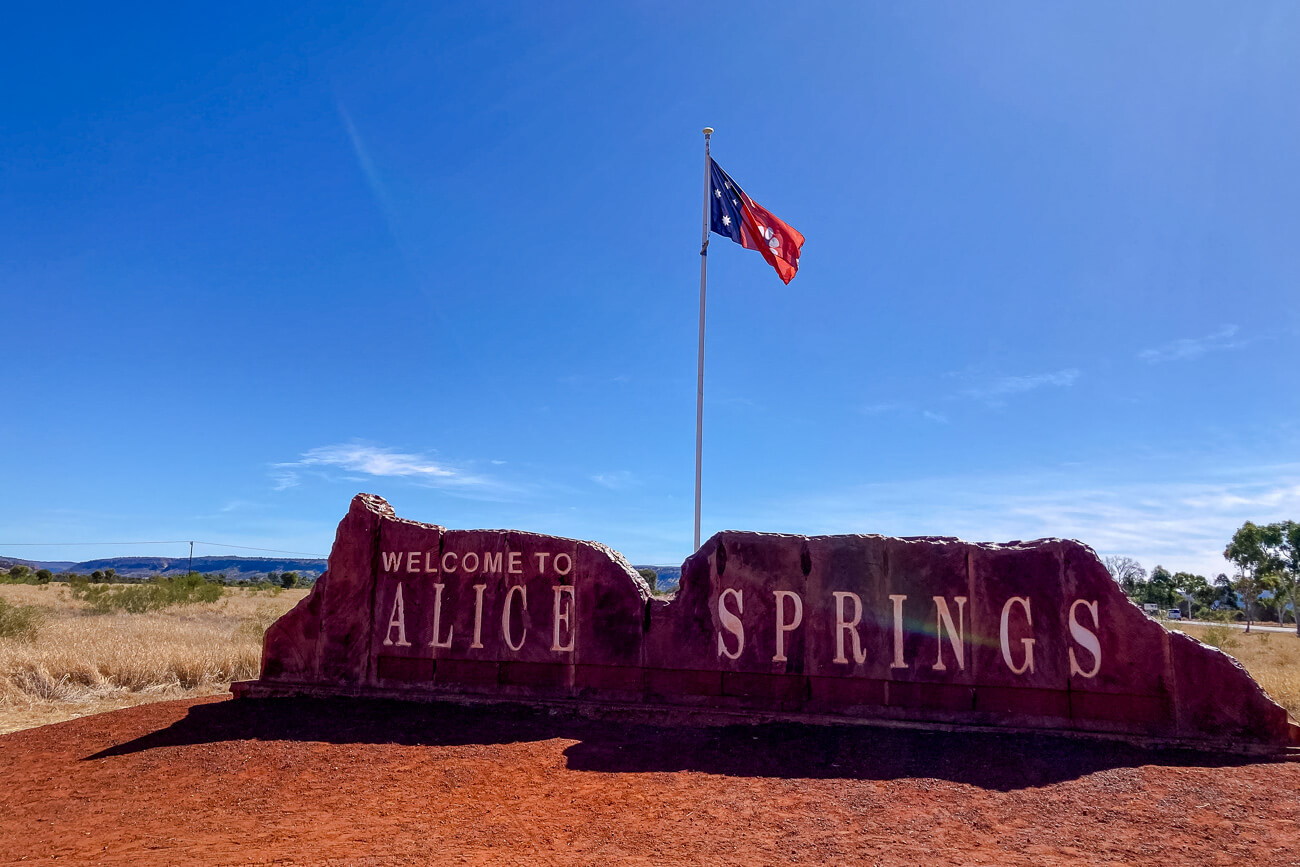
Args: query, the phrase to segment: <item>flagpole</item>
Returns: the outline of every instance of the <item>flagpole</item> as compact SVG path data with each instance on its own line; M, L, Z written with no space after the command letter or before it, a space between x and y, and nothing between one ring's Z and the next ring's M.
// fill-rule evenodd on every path
M705 321L707 256L710 209L709 195L711 157L709 147L710 137L714 130L706 126L702 131L705 138L705 159L701 258L697 393L694 534L694 550L698 551L700 546L701 524L702 431L704 374Z

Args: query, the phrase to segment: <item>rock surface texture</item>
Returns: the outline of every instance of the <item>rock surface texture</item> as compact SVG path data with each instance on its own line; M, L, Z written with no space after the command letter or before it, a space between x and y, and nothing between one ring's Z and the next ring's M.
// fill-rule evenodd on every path
M570 702L608 708L647 707L749 715L756 719L799 718L1048 730L1251 749L1280 749L1300 743L1300 729L1228 655L1159 625L1126 599L1091 549L1070 539L983 545L945 537L808 536L720 532L684 563L679 592L671 599L658 599L622 556L600 544L516 531L459 531L398 518L383 498L360 493L340 525L326 572L306 599L267 630L260 680L234 685L236 695L344 694L398 697Z

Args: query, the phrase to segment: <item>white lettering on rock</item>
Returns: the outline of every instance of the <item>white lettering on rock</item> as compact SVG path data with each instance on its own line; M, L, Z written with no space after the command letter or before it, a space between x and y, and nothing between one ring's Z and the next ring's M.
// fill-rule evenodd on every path
M509 574L522 574L521 552L514 551L509 553L508 558L508 570Z
M571 623L575 601L574 587L570 585L554 585L553 634L553 642L550 649L555 652L574 652L574 632ZM569 636L566 644L561 644L561 624ZM562 598L567 595L568 599L567 605L562 607Z
M854 660L859 665L865 661L866 653L861 649L860 636L857 629L862 617L862 602L858 595L850 592L836 591L833 594L836 608L836 655L833 661L845 665L849 661L845 654L845 634L850 635ZM853 613L851 621L845 619L845 600L852 600Z
M418 551L411 551L407 553L407 572L410 573L422 571L418 564L422 555L422 553Z
M1032 629L1033 624L1029 597L1010 597L1003 607L1000 620L1000 644L1002 656L1009 669L1015 674L1034 673L1034 652L1035 638L1021 639L1024 655L1024 660L1018 667L1013 660L1010 645L1010 618L1013 605L1019 604L1023 609L1027 625Z
M1074 647L1068 648L1068 657L1071 676L1079 675L1085 678L1092 678L1097 675L1101 664L1101 649L1099 639L1093 631L1079 623L1076 614L1078 607L1082 605L1091 615L1094 629L1100 629L1098 601L1090 602L1080 599L1074 601L1069 608L1068 625L1071 636L1081 647L1092 655L1093 660L1092 667L1086 671L1078 664Z
M500 573L502 570L502 553L496 552L494 553L484 553L483 558L483 564L482 568L483 572Z
M526 589L525 585L514 585L506 592L502 615L502 628L503 638L510 650L517 652L522 648L527 632L526 627L522 627L518 642L512 641L511 630L511 619L512 601L517 592L520 598L521 619L526 610L527 602Z
M480 558L477 553L469 552L461 556L461 567L464 572L470 573L479 571Z
M407 647L411 646L406 637L404 611L404 604L402 583L397 583L394 602L383 646L396 646ZM397 627L397 642L392 641L393 627Z
M538 552L534 555L537 559L538 567L538 572L544 572L546 567L546 562L550 556L550 552Z
M435 591L433 628L433 635L429 646L436 648L451 648L453 628L449 625L445 641L439 641L441 613L441 604L445 584L438 583L434 585Z
M473 641L470 645L471 649L479 649L483 647L481 642L482 628L482 620L485 584L477 584L472 586L475 591L475 615Z
M902 606L907 597L906 595L890 595L893 611L893 658L891 664L891 669L902 669L907 668L904 658L904 630Z
M401 568L402 552L386 552L381 552L381 558L384 572L396 572Z
M958 621L955 628L946 599L941 596L933 596L936 607L936 620L937 658L932 670L941 671L947 670L943 660L943 634L946 627L951 648L956 658L959 669L964 671L964 605L968 598L963 596L953 597L958 606Z
M458 555L454 552L445 552L441 559L441 568L443 572L452 573L457 572L457 563Z
M775 614L776 622L775 651L772 662L787 662L787 657L785 653L785 634L794 630L802 623L803 615L803 607L801 598L794 591L776 590L774 594ZM785 621L785 602L788 598L794 602L793 620Z
M556 572L560 575L568 575L572 568L572 558L567 553L560 553L555 555L553 563ZM563 567L560 563L563 562Z
M721 630L717 635L718 656L734 660L739 658L743 650L744 642L744 629L742 621L738 615L743 613L743 598L740 590L730 588L722 591L718 598L717 607L718 617L723 627L736 638L736 648L734 653L727 649L725 640ZM734 614L727 608L726 603L728 596L734 597L736 604L736 610Z

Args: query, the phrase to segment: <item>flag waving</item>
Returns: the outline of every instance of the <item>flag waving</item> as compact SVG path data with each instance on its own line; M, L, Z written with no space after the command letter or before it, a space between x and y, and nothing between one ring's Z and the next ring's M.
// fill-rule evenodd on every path
M805 239L800 233L753 201L710 157L709 199L711 208L710 227L712 232L728 237L748 249L758 250L775 269L784 283L788 284L798 271L801 248Z

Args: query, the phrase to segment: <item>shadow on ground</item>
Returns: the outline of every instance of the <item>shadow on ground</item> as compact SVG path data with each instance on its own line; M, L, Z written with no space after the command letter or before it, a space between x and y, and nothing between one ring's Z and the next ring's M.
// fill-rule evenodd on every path
M1121 743L1041 735L921 731L863 726L821 726L791 723L717 726L635 724L583 718L568 713L517 705L468 706L440 703L424 704L374 700L293 698L289 699L247 699L193 705L185 718L165 728L85 757L92 760L170 747L233 741L293 741L443 746L529 742L559 738L576 741L563 752L571 771L637 773L690 771L744 777L872 779L932 778L1003 791L1056 784L1110 768L1152 766L1228 767L1259 763L1262 759L1184 750L1140 748Z

